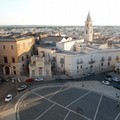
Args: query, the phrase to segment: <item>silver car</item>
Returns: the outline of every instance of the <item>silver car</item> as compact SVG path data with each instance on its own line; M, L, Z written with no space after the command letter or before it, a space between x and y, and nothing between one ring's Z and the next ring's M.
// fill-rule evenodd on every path
M8 102L12 100L13 96L12 94L8 94L5 99L5 102Z

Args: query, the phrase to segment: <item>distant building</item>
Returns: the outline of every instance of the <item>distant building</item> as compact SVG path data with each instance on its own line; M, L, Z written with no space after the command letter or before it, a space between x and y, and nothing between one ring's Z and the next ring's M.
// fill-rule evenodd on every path
M89 12L86 20L85 23L84 36L85 43L86 42L92 42L93 40L93 33L92 20L90 14L90 12Z
M18 38L2 37L4 38L0 38L0 70L3 74L8 75L22 75L28 71L28 66L30 58L33 53L33 47L35 43L35 41L33 37L26 37Z

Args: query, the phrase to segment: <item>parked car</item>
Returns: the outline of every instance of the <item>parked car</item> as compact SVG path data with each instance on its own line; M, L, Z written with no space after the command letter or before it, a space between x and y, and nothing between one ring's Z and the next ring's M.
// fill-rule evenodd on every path
M15 82L15 78L13 77L10 78L12 82Z
M114 85L115 88L120 89L120 84L116 85Z
M109 85L110 85L110 82L108 81L102 81L102 84Z
M112 78L108 77L105 77L105 80L108 81L112 81Z
M112 80L116 82L120 82L120 79L119 81L117 77L112 77Z
M8 102L12 100L13 96L12 94L8 94L5 99L5 102Z
M22 91L26 89L28 87L25 85L23 85L18 88L17 89L18 91Z
M94 74L94 72L90 72L89 74L88 72L88 76L93 76Z
M37 77L36 79L35 77L35 81L41 81L45 80L41 77Z
M26 79L26 82L33 82L35 80L33 78L30 78Z

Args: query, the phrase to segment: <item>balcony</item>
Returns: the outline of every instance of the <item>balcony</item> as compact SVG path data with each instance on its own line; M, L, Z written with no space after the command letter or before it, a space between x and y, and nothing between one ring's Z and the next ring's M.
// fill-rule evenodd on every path
M101 59L101 62L104 62L105 60L105 58L103 56Z
M95 63L95 60L92 59L87 63L91 64Z
M62 58L60 61L61 64L64 64L64 60Z
M117 61L119 61L119 57L117 55L116 60Z
M82 59L81 61L77 61L77 64L83 64L84 63Z
M111 61L113 59L110 57L109 56L108 61Z

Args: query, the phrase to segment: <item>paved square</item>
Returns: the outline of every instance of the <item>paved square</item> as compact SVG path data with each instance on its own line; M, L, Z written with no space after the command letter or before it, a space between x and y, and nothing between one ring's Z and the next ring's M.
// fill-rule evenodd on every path
M69 111L57 105L54 105L49 111L40 118L37 120L64 120L64 119L68 112Z
M66 90L58 93L51 98L51 100L56 102L64 106L66 106L71 103L71 102L75 100L81 96L88 92L89 91L81 90L76 88L73 88Z
M120 107L117 107L117 104L118 102L112 99L106 98L108 97L103 96L103 99L102 99L100 107L97 115L96 120L115 120L116 116L118 115L120 111Z
M99 94L95 92L90 91L83 89L68 87L69 88L62 86L64 87L51 87L47 86L47 87L42 89L38 89L35 91L30 91L28 95L22 100L22 102L19 106L19 112L18 110L19 119L16 120L120 120L120 106L118 107L117 108L118 101L115 100L111 98L107 97L102 94ZM47 97L45 96L50 94L52 93L54 93L53 94Z
M43 96L47 95L51 93L53 93L60 89L62 87L55 87L51 88L47 87L49 88L45 88L35 91L35 93L36 93Z
M67 120L88 120L84 118L79 115L76 114L72 112L70 112L70 113L66 119Z
M37 101L36 101L32 103L28 104L25 106L21 106L19 110L19 114L20 120L34 120L39 116L51 106L54 104L44 99L42 99Z

